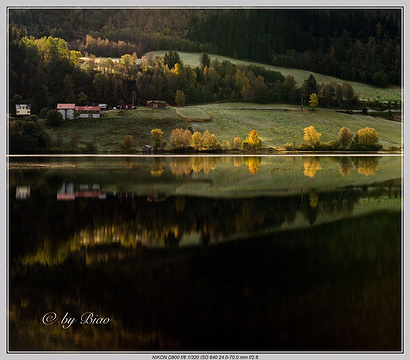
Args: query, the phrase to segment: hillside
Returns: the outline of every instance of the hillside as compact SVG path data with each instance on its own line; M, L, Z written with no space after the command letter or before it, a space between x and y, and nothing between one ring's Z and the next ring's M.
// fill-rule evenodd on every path
M168 141L172 130L179 127L184 128L191 126L192 130L203 132L207 130L215 134L220 142L224 140L230 141L236 136L244 140L252 129L256 129L262 141L263 147L281 146L289 142L299 145L303 142L303 128L313 125L322 134L321 141L326 142L337 139L340 128L344 126L349 127L354 133L358 130L365 127L374 127L379 134L381 144L386 148L401 146L401 123L390 121L375 117L360 115L351 115L320 110L313 112L308 111L300 112L297 107L285 106L278 105L274 106L239 103L224 103L220 104L199 105L181 108L153 109L140 108L124 112L114 111L103 112L101 119L80 119L64 122L61 126L47 129L54 143L59 135L63 146L67 146L75 131L79 132L78 149L83 149L88 142L94 142L99 153L121 153L125 135L133 135L133 148L140 151L143 145L150 144L150 129L161 128L164 132L164 139ZM295 110L290 111L285 108Z
M318 84L335 82L341 84L347 81L341 79L305 70L268 65L249 61L240 60L213 54L209 54L212 61L216 59L221 62L226 60L239 65L263 65L267 70L280 72L283 76L293 75L299 88L311 73L313 74ZM373 101L388 102L401 101L401 87L395 87L383 88L363 83L348 81L352 86L354 90L359 96L360 99L366 101ZM200 65L200 53L179 52L180 57L184 64L195 67ZM151 52L155 56L163 56L167 51L162 50Z

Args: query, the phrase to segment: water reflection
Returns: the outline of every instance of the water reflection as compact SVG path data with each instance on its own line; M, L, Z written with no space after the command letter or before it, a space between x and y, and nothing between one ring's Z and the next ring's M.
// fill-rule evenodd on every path
M313 158L308 158L304 163L304 174L305 176L313 178L316 175L317 171L321 170L321 168L319 158L315 157L311 157Z
M90 159L54 159L35 162L17 161L10 163L9 204L10 345L12 350L229 350L400 350L400 310L401 158L299 157L210 157ZM86 310L115 319L107 328L74 326L71 331L41 325L39 320L48 310L80 316Z

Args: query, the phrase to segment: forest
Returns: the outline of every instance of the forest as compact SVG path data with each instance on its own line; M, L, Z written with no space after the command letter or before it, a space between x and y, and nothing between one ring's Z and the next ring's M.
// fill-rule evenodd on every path
M171 49L180 51L213 53L240 59L247 59L263 63L314 71L352 81L359 81L380 86L401 85L401 9L269 9L123 9L119 10L101 9L18 9L10 11L10 24L15 24L18 28L24 26L27 35L37 38L52 36L66 39L69 49L104 57L116 57L135 52L138 57L150 51Z

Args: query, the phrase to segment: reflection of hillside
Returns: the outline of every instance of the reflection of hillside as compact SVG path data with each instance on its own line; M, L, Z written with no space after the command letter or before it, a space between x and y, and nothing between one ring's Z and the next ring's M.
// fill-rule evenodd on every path
M11 276L10 299L10 344L12 350L142 350L161 351L201 349L222 350L238 349L246 351L302 349L315 351L325 341L327 349L348 350L400 350L401 319L400 230L401 217L399 213L383 212L374 215L348 219L323 225L318 229L311 228L255 238L251 241L230 242L207 248L189 247L171 251L138 247L129 252L119 245L94 247L87 250L91 259L90 266L85 267L83 262L71 259L58 266L33 266L19 267ZM87 309L114 320L106 327L73 325L70 331L64 330L59 326L39 326L39 320L47 308L61 315L68 311L74 316L79 316ZM105 248L111 248L110 253L130 255L119 262L114 255L107 258ZM224 337L227 331L236 336ZM318 205L323 201L320 193Z
M44 264L55 264L64 261L70 253L79 252L101 245L119 245L123 248L134 249L141 245L146 248L159 247L167 247L171 248L188 245L200 245L241 238L248 238L256 235L279 230L283 227L288 229L294 226L313 226L316 222L331 221L350 216L362 199L377 199L379 209L381 201L396 197L400 198L400 183L389 183L365 188L351 188L328 192L302 192L299 196L234 199L204 198L182 196L168 197L161 193L148 196L140 196L130 193L106 193L103 201L96 198L78 198L72 202L62 202L55 198L44 198L38 193L33 193L29 207L20 207L21 202L15 200L11 202L10 211L13 226L10 230L10 236L13 240L11 256L14 260L29 264L38 262ZM186 186L194 184L208 184L207 179L197 181L188 178ZM90 259L90 252L84 253Z

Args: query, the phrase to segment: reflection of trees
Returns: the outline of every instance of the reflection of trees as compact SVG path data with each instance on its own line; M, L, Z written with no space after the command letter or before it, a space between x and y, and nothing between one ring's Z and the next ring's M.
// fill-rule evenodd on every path
M374 184L367 194L360 188L351 189L347 188L325 193L309 192L301 196L247 198L233 199L179 196L165 198L161 201L148 201L146 196L129 196L125 197L108 195L106 200L84 199L67 202L57 201L55 197L44 196L37 190L33 190L31 198L23 207L21 201L10 199L10 246L11 258L17 261L21 260L27 264L38 262L45 264L55 264L64 261L69 254L80 250L81 246L92 247L103 244L116 244L124 248L136 248L138 243L148 247L166 246L175 247L187 236L203 243L227 240L238 237L247 237L253 234L294 222L298 213L302 213L305 219L312 225L316 222L317 218L327 216L347 216L352 213L355 204L362 197L373 197L388 196L394 191L386 185L374 189Z
M368 176L376 175L375 174L378 169L379 161L379 157L358 157L354 159L355 167L357 168L358 174Z
M352 169L353 169L353 165L351 157L340 157L339 160L339 172L342 176L346 176L350 174Z
M155 158L151 168L151 175L154 177L161 177L164 171L163 169L164 161L160 158Z
M304 163L304 174L305 176L313 178L318 170L322 169L321 168L319 159L315 157L311 157L313 158L308 158Z
M242 157L242 159L243 163L247 165L251 174L254 175L255 175L257 171L260 164L261 164L262 158L260 157Z
M132 169L133 165L133 159L129 157L125 157L127 158L124 158L124 167L127 169Z

